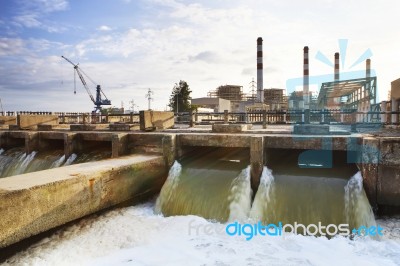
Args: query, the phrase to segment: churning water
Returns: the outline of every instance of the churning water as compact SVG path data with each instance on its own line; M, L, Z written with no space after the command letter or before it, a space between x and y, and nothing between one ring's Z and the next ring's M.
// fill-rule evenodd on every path
M384 228L384 236L377 240L366 237L352 240L347 237L338 236L330 239L323 237L316 237L288 234L281 237L257 237L248 242L242 237L230 237L225 232L225 224L218 222L207 220L199 216L189 215L166 217L154 214L154 203L150 202L145 204L111 211L100 215L94 215L66 228L60 230L56 233L9 259L6 265L133 265L137 266L150 265L180 265L184 266L199 265L224 265L229 266L256 265L361 265L399 265L400 259L400 219L377 220Z
M107 150L96 150L79 154L73 154L66 159L63 150L34 151L27 155L23 147L18 147L5 150L0 148L0 177L5 177L32 172L74 164L98 160L111 157L111 152Z
M169 175L157 199L145 204L115 210L92 216L65 228L9 259L5 264L23 264L60 265L64 264L99 265L276 265L400 265L400 219L395 218L375 220L362 187L362 176L357 172L345 177L331 177L300 174L296 175L283 171L273 172L265 166L258 190L253 196L250 186L250 170L247 162L231 160L215 160L211 157L187 162L175 162L169 171ZM242 236L229 236L225 231L226 225L233 221L275 223L279 221L286 223L300 222L306 224L320 221L324 224L333 223L348 223L352 226L362 225L369 226L377 223L384 228L382 238L335 236L331 238L306 236L289 233L281 236L258 236L248 241Z

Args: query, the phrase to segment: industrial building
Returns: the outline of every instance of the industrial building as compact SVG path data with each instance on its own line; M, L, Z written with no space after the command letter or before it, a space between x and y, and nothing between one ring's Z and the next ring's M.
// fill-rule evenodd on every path
M228 100L230 101L230 111L235 112L239 112L240 110L240 102L244 100L246 98L245 97L242 90L243 90L243 86L235 85L220 85L216 90L210 91L208 93L208 97L211 98L218 98Z
M334 81L322 83L318 96L317 105L319 109L354 109L358 111L369 112L367 111L375 110L377 104L376 100L377 88L377 77L371 77L370 71L371 59L366 59L366 68L365 77L361 78L345 80L340 80L339 63L338 64L339 54L335 52L335 60Z
M264 89L264 103L268 106L268 110L287 110L288 104L287 98L284 92L286 90L282 89L275 88L272 88L268 89Z

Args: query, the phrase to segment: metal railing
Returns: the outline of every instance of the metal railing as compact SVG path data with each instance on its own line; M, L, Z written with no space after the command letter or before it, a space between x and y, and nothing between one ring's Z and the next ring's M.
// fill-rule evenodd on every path
M175 116L175 123L182 124L202 124L225 123L265 124L298 124L305 123L307 116L310 123L329 124L344 124L367 123L376 123L392 125L399 125L399 111L374 111L362 112L352 109L345 110L335 109L325 109L323 110L310 110L308 114L303 110L267 111L245 112L227 112L203 113L199 112L185 113L180 113ZM139 123L139 113L121 114L103 114L83 113L61 112L39 112L19 111L17 112L0 112L0 116L7 116L11 117L19 115L58 115L60 124L82 124L86 123L91 124L126 123Z
M59 118L59 124L82 124L86 123L95 124L122 123L130 123L132 124L139 123L139 113L121 114L102 114L65 112L38 112L20 111L14 112L0 112L0 116L16 117L19 115L57 115Z
M326 124L338 124L373 123L390 124L399 125L399 111L374 111L362 112L351 109L344 110L334 109L325 109L323 110L310 110L308 113L303 110L273 111L245 112L246 113L228 112L202 113L179 113L175 118L175 123L186 124L192 123L197 124L230 123L263 124L298 124L305 123L308 114L309 123Z

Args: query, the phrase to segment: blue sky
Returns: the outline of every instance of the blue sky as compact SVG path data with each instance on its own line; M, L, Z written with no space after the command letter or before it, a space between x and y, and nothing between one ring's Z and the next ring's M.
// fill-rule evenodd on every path
M399 78L398 64L400 39L398 16L400 1L349 0L345 1L321 0L286 1L252 0L181 1L177 0L69 0L2 0L0 14L0 96L5 110L66 111L92 111L93 105L81 84L77 82L77 95L73 93L73 67L61 58L61 54L79 64L84 71L101 86L114 106L120 107L122 101L127 108L132 98L141 110L147 107L146 92L149 87L154 91L153 109L165 110L173 85L182 79L188 82L193 92L192 97L206 96L207 92L223 84L243 85L245 92L249 92L249 83L256 74L256 40L259 35L264 38L264 88L286 88L286 81L302 76L302 50L305 45L310 46L310 75L333 74L333 69L315 58L318 50L332 61L334 53L339 51L338 39L348 39L346 58L342 71L364 70L364 63L349 68L368 48L372 51L372 68L377 72L380 100L386 99L391 80ZM93 93L96 85L89 83Z

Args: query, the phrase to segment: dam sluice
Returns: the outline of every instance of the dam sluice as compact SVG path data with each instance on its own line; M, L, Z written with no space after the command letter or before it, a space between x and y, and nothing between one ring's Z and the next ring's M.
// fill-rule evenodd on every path
M66 166L68 159L61 149L46 168L61 167L48 170L10 176L0 179L0 195L4 203L0 211L4 213L12 210L30 208L32 213L26 214L15 223L15 217L1 218L1 225L12 229L1 236L4 247L23 239L61 225L56 232L46 236L7 260L9 264L30 263L54 264L60 256L70 262L78 260L85 265L132 263L139 266L143 262L157 264L167 261L185 265L216 264L227 265L300 264L309 265L323 262L347 265L351 262L394 265L400 260L400 221L397 217L375 219L373 209L382 199L382 188L375 192L376 201L371 201L371 192L365 182L371 182L361 161L354 160L361 154L372 155L353 143L349 146L346 137L331 138L331 150L318 150L320 144L314 140L299 141L295 143L282 142L283 135L274 140L264 137L240 135L236 137L200 134L191 136L187 134L129 134L108 139L113 152L106 156L115 158ZM353 233L350 238L335 234L329 237L312 237L289 233L281 237L253 237L250 246L244 236L230 236L225 231L227 225L235 223L254 224L260 221L264 224L315 224L330 225L349 224L349 228L379 226L384 228L384 235L377 238L359 237ZM21 150L15 152L18 163L22 166L28 156L31 163L43 149L26 154ZM28 193L23 197L25 206L15 206L15 201L9 194ZM133 198L135 204L141 201L146 203L97 212L128 201L132 203ZM55 202L58 197L53 197L61 187L66 191L61 201ZM47 206L51 202L55 203L47 210L42 207L39 214L36 206ZM13 148L8 147L0 152L0 156L4 155ZM13 224L18 224L17 230L20 236L16 238ZM347 258L338 257L346 250ZM60 211L65 213L64 217L58 217ZM62 225L80 218L78 222ZM95 141L87 147L96 147ZM255 172L259 172L259 180L255 176ZM84 249L80 246L82 242L86 243ZM47 223L47 219L58 222ZM314 249L311 256L309 247ZM1 172L10 170L5 167Z

